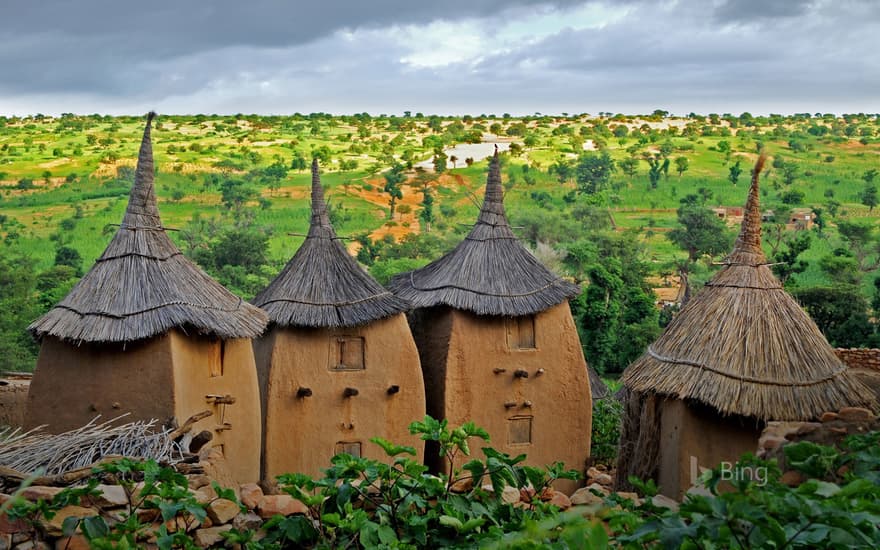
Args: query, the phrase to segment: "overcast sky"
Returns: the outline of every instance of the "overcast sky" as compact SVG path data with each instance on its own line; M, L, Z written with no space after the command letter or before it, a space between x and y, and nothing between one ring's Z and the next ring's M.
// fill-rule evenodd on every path
M140 114L152 108L163 113L369 113L511 114L601 112L647 113L659 107L676 114L707 113L880 112L880 0L609 0L605 2L501 0L323 0L319 2L272 0L0 0L0 114L79 113Z

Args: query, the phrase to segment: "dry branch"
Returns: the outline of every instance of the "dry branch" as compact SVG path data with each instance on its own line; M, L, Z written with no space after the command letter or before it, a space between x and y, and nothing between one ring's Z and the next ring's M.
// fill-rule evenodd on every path
M0 466L0 477L19 481L35 473L41 473L37 483L49 485L69 483L86 477L94 466L108 460L124 457L155 460L160 462L172 464L186 459L184 451L172 436L172 430L156 430L157 420L141 421L117 424L124 415L102 423L97 423L97 418L80 428L59 434L44 433L42 426L26 432L8 429L0 432Z

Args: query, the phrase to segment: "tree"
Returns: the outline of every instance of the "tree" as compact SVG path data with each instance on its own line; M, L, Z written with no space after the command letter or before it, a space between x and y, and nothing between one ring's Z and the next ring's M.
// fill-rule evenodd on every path
M227 178L221 182L220 186L221 194L221 201L225 207L237 215L246 202L254 198L258 193L243 181L235 178Z
M693 262L702 255L707 254L713 256L724 252L730 249L731 238L723 221L712 211L699 204L699 198L695 195L689 195L680 201L681 205L677 211L678 223L682 226L673 229L667 234L669 239L688 253L688 259Z
M308 168L308 163L305 156L299 151L295 151L291 162L290 167L293 170L301 171Z
M62 246L57 249L54 260L54 266L67 266L73 268L76 276L81 276L82 272L82 258L79 252L74 248L66 246Z
M604 189L609 182L612 174L615 169L615 163L606 150L600 153L586 153L581 155L575 168L575 179L577 183L578 189L581 193L594 194Z
M878 205L878 196L877 187L869 182L865 187L860 195L860 199L862 204L869 207L869 212L872 212L874 207Z
M622 372L660 332L653 292L646 280L650 270L642 258L643 252L639 244L632 236L601 232L586 240L580 240L566 246L565 267L576 280L589 280L589 284L581 295L571 303L589 364L600 372L611 373Z
M548 174L556 176L557 180L560 184L568 182L574 175L574 166L569 160L561 156L559 159L548 167Z
M675 159L676 170L678 173L679 177L681 177L683 173L689 169L689 158L682 156L680 156Z
M649 170L648 174L650 183L652 189L656 189L662 174L668 173L669 162L668 158L661 161L661 157L657 156L646 156L645 160L649 163Z
M872 184L874 180L878 174L878 169L874 168L867 170L863 173L862 178L866 184Z
M783 174L783 180L786 185L791 185L796 180L799 175L799 166L795 162L791 161L784 161L781 167Z
M214 267L221 268L227 265L240 266L251 272L255 271L268 263L268 235L260 231L249 229L235 229L227 231L221 235L219 240L212 247L211 256Z
M33 260L24 256L14 255L5 251L0 256L0 286L3 290L0 294L0 354L3 358L4 370L19 371L32 371L36 362L38 347L25 328L42 313L35 298L35 266Z
M868 272L877 268L880 263L880 241L877 240L876 227L873 222L865 222L853 220L840 220L837 225L838 231L845 244L845 250L855 258L860 272Z
M879 340L876 327L871 324L867 314L868 304L857 285L836 284L830 287L813 287L796 290L793 294L817 325L832 346L849 348L866 347L876 347Z
M437 174L441 174L446 171L447 165L447 156L441 147L437 147L434 151L433 164L434 169Z
M807 232L802 231L789 238L782 241L785 247L772 255L773 263L772 270L784 285L789 281L792 275L803 273L807 268L810 262L799 258L801 254L809 249L811 242L811 235Z
M735 187L742 172L741 161L738 160L734 165L730 166L729 171L728 178Z
M405 180L404 166L397 162L394 166L384 174L385 181L384 192L389 194L389 204L390 208L389 215L389 219L393 219L397 201L403 198L401 185Z
M456 164L458 160L459 160L457 156L454 155L450 155L448 158L449 162L451 162L454 170L456 168Z
M836 284L856 286L860 284L862 278L859 268L858 262L851 252L842 248L837 248L830 254L823 256L819 261L819 267L826 275L831 280Z
M429 233L431 229L431 225L434 221L434 214L433 209L434 199L430 188L427 184L422 187L423 200L421 204L422 208L419 214L421 220L424 224L424 232Z
M628 157L624 159L619 161L618 165L624 174L631 179L636 175L638 167L638 159L632 157Z

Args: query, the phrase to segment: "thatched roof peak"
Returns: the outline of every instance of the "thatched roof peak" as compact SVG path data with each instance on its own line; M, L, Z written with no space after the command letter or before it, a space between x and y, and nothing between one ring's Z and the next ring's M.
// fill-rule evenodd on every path
M766 153L762 152L757 161L752 173L751 183L744 211L744 215L740 232L735 242L733 250L727 261L731 263L742 263L755 265L768 262L762 249L761 242L762 233L761 226L762 221L760 208L759 189L759 176L766 160Z
M37 337L50 336L74 342L128 342L158 336L173 328L224 338L254 338L262 332L268 322L263 312L235 296L182 255L163 229L156 201L150 128L156 113L150 113L147 118L133 186L123 222L102 255L91 269L73 288L67 296L45 315L30 325L29 330Z
M497 144L493 156L490 160L484 199L480 212L477 223L483 223L491 225L509 225L506 216L504 208L503 199L504 192L502 185L499 154Z
M303 244L275 279L253 299L253 303L266 311L271 322L284 327L318 327L337 328L361 325L406 311L410 305L385 289L358 265L337 236L330 221L318 170L318 160L314 159L312 165L311 195L312 207L309 232Z
M538 313L578 295L581 289L548 270L517 240L505 215L499 155L497 149L490 162L483 203L475 225L467 236L454 250L423 268L394 277L389 286L396 293L417 307L445 305L483 315L521 316Z
M130 195L125 215L123 219L122 226L129 228L144 228L161 229L161 224L154 187L154 165L151 138L151 124L157 113L151 111L148 115L139 152L134 182Z
M720 270L695 297L691 299L644 354L625 370L622 381L628 388L641 392L652 392L680 399L692 399L713 407L724 414L734 414L766 420L805 420L851 405L870 405L874 400L872 392L852 376L809 316L783 288L770 269L760 248L760 214L758 202L758 177L763 160L759 160L754 172L741 233L733 252Z

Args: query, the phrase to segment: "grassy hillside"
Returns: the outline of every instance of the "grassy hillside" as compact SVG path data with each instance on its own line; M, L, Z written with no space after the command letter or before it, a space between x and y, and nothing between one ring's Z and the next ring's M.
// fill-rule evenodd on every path
M613 232L634 235L654 280L674 281L675 263L687 255L666 237L678 224L676 210L688 194L702 195L705 207L735 207L744 204L752 165L762 147L770 156L762 190L762 206L780 213L798 207L818 210L825 225L801 256L808 268L790 281L803 287L833 283L819 261L848 246L835 229L841 219L876 223L880 213L865 196L880 159L880 124L875 116L722 116L667 118L657 111L650 116L476 117L395 117L299 115L281 117L245 116L159 116L153 134L160 211L175 240L191 257L212 246L230 226L257 229L268 239L268 262L248 285L210 271L238 291L247 294L270 278L296 250L308 225L308 175L304 165L314 155L321 157L323 177L339 234L354 238L349 245L353 252L374 241L382 245L373 254L373 272L383 279L395 270L425 263L459 240L478 210L486 162L448 157L444 174L408 169L394 218L389 220L389 195L383 192L385 171L398 162L410 167L459 142L499 141L513 146L504 159L507 211L525 241L551 245L541 259L553 263L553 250L591 235L590 230L613 220ZM142 117L68 116L56 117L0 118L0 236L6 256L27 256L36 274L53 268L59 247L76 249L86 270L105 247L124 210L143 124ZM587 194L577 168L580 155L600 155L606 151L617 165L609 180ZM434 217L428 246L420 239L411 252L391 253L392 243L427 231L422 211L424 187L432 193ZM862 257L858 281L867 300L872 296L877 256L873 240ZM649 164L670 162L652 185ZM735 185L729 176L738 161L741 173ZM708 276L711 260L706 258L702 277Z

